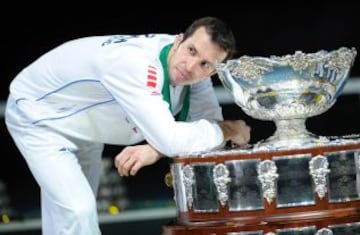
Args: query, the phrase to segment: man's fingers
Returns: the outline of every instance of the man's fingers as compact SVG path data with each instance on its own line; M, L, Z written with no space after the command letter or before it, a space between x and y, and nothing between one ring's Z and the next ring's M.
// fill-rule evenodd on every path
M139 161L135 163L132 168L131 167L130 173L132 176L136 175L136 173L140 170L141 166L141 164Z
M131 157L120 167L121 169L121 173L122 171L123 176L129 176L130 171L135 164L136 163L136 159Z
M114 163L120 176L127 176L131 175L134 176L143 166L147 165L152 164L158 160L161 156L159 152L158 152L149 145L136 145L138 146L127 147L120 152L115 158Z

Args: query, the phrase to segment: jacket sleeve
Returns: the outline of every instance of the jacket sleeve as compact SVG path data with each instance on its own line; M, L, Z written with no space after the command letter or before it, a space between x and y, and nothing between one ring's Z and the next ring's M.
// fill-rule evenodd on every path
M189 114L188 121L194 121L202 119L205 119L213 121L223 121L223 116L221 106L220 106L214 90L213 84L210 78L209 78L191 86L191 94L190 109Z

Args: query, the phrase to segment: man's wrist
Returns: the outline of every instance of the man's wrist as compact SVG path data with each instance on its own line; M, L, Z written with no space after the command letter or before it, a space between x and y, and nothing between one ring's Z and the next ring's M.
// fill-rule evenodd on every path
M227 141L231 139L231 128L229 127L229 123L225 121L221 121L217 123L222 131L224 139L224 141Z

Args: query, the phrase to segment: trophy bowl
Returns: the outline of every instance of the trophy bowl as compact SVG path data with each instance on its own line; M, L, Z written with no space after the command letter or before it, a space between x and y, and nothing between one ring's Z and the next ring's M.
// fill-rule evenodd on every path
M342 47L336 50L330 51L321 50L315 53L306 53L298 51L291 55L263 57L257 56L242 56L236 59L229 60L225 63L217 63L216 68L217 74L223 85L231 94L236 104L248 115L256 119L274 121L276 128L275 133L267 139L257 142L255 147L264 147L268 149L278 149L309 146L315 144L322 144L328 141L325 136L317 136L306 129L306 119L320 114L331 108L341 93L348 78L357 53L355 48Z

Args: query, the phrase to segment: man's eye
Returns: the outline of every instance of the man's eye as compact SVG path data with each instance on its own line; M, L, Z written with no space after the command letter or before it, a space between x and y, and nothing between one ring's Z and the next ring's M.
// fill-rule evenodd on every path
M211 65L209 65L211 64L207 62L203 62L202 65L203 68L207 70L212 70L213 69Z
M196 51L195 50L194 48L190 47L189 48L189 53L192 55L194 55Z

